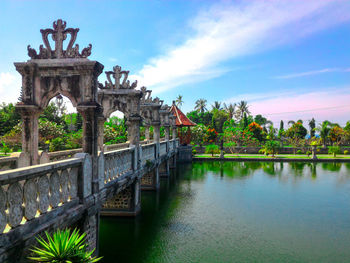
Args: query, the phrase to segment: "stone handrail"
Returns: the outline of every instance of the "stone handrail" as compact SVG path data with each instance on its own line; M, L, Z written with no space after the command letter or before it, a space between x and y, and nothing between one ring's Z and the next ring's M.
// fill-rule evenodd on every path
M167 153L167 141L164 141L160 143L159 154L161 156L166 155Z
M17 168L17 162L18 158L16 157L2 157L4 158L0 158L0 171L4 171L6 170L13 169Z
M136 147L130 147L130 148L119 150L112 151L104 153L104 184L106 184L120 177L129 172L133 171L134 164L133 163L135 148Z
M73 157L75 154L80 153L83 151L82 148L77 148L79 149L74 149L61 151L51 152L48 153L49 157L49 161L51 162L68 159Z
M84 162L84 158L73 158L68 160L16 169L8 171L0 172L0 235L9 232L10 230L51 211L60 206L64 206L67 203L79 198L80 193L83 194L84 189L79 186L79 182L84 181L80 178L81 168Z
M150 143L152 144L142 145L142 166L146 165L147 160L152 161L155 159L155 154L156 144L154 143Z
M175 144L174 146L175 143L175 140L170 140L169 143L169 152L172 152L174 149Z

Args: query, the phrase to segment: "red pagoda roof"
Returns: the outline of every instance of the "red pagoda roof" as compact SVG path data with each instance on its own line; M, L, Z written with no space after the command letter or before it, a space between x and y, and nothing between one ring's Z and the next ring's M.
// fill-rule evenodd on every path
M180 127L187 126L196 126L197 124L190 120L175 104L175 102L174 101L170 109L176 118L176 126Z

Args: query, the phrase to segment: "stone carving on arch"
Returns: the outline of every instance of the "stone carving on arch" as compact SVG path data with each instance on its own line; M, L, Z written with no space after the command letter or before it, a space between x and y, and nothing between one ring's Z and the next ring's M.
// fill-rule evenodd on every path
M151 95L152 91L147 89L146 87L142 87L141 89L142 95L140 108L141 110L140 112L143 119L145 125L149 126L160 122L160 118L159 111L163 104L163 100L161 100L157 97L153 99Z
M140 90L136 90L137 84L137 80L132 83L128 79L129 71L122 70L122 68L118 65L113 67L113 71L107 71L105 72L107 80L105 84L99 83L98 100L102 106L103 110L103 117L108 118L113 112L118 111L122 112L127 116L138 116L140 109L140 100L142 93Z
M23 123L22 148L22 153L20 157L20 163L38 164L39 160L38 155L38 118L42 110L46 108L50 100L60 94L66 96L78 110L82 114L84 121L83 127L84 133L83 147L84 151L94 155L97 154L97 147L92 145L96 142L91 142L92 135L97 126L94 125L96 112L100 109L97 96L98 90L98 76L103 72L103 65L96 61L92 61L86 58L91 54L91 44L80 53L78 43L73 48L79 28L66 28L66 22L59 19L53 23L53 29L40 29L44 45L41 45L38 53L28 45L28 54L31 59L26 62L14 63L16 70L22 75L22 86L19 101L16 106L22 116ZM70 40L65 50L63 44L69 34ZM54 49L49 42L50 35L55 44ZM24 158L21 162L21 156Z

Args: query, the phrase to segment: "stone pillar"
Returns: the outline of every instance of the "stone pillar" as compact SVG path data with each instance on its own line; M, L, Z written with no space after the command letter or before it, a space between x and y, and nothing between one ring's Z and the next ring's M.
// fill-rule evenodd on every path
M141 191L140 183L140 179L136 178L132 184L121 191L115 196L109 199L103 206L101 211L101 215L106 216L136 216L140 212L141 206L141 200L140 189Z
M153 126L153 134L154 142L159 143L160 141L160 123L158 122L159 123L154 123Z
M169 177L170 173L169 165L169 161L168 159L164 161L159 165L159 171L160 177L167 178L165 177Z
M138 147L140 139L140 129L141 117L139 116L130 116L127 121L128 133L128 139L130 143L130 145L134 145L134 146Z
M37 106L33 105L24 105L18 104L16 107L20 113L22 118L22 151L19 158L18 163L18 167L22 167L39 164L39 160L38 147L39 136L38 119L41 112Z
M104 124L106 120L104 117L100 116L99 118L98 116L98 150L102 152L104 152Z
M91 156L92 160L92 193L95 194L99 193L99 188L98 165L98 124L99 108L96 104L96 106L78 106L77 109L83 118L83 153L87 153Z
M165 130L165 140L168 141L170 140L170 126L164 126Z
M145 137L146 141L150 141L150 126L145 126Z
M172 129L172 139L176 139L177 135L177 130L176 126L173 126Z

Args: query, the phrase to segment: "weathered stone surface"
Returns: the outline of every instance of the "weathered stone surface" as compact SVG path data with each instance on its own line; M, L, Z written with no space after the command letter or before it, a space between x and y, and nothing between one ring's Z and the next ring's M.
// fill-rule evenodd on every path
M31 179L27 181L26 181L24 185L24 197L25 211L24 215L28 221L34 218L38 209L37 196L37 191L38 193L36 179Z

